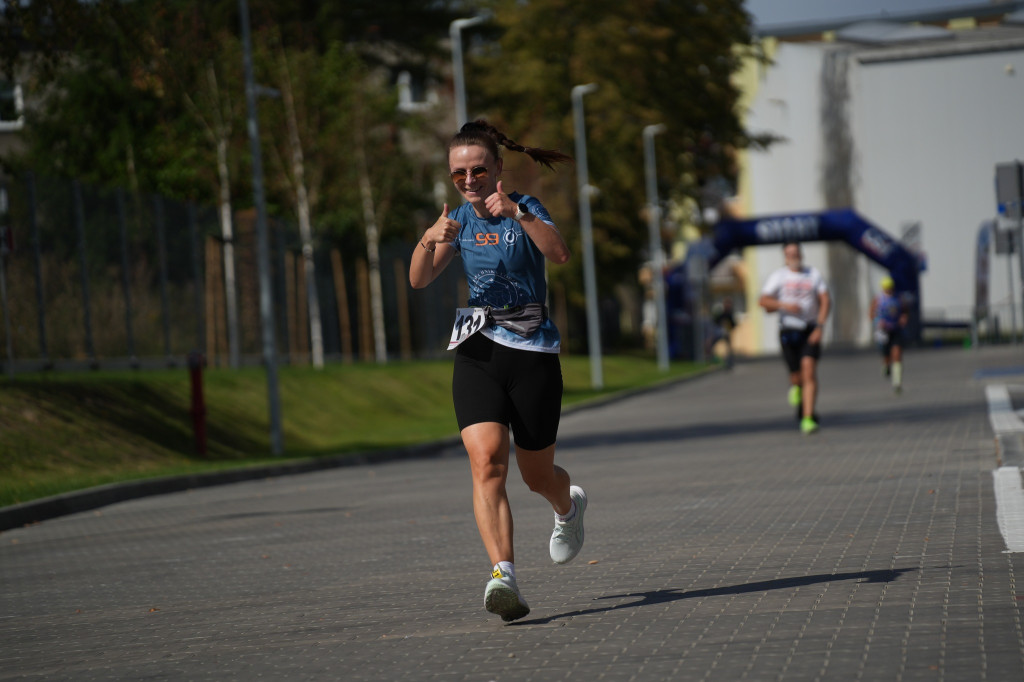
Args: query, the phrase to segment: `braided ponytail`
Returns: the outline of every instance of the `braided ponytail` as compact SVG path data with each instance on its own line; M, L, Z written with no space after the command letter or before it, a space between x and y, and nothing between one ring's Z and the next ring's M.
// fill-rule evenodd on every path
M500 156L499 151L499 145L513 151L525 153L538 163L552 169L554 163L573 163L573 158L559 151L523 146L510 139L503 133L482 119L465 123L458 133L454 135L449 144L449 150L456 147L474 145L481 146L489 150L496 159Z

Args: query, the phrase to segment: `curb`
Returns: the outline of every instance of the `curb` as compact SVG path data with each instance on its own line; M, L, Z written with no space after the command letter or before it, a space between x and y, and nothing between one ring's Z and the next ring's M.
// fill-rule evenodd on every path
M313 458L207 473L160 477L99 486L39 499L16 505L0 508L0 532L62 516L78 513L138 498L214 486L343 467L382 463L404 459L440 457L462 443L458 436L434 442L398 449Z

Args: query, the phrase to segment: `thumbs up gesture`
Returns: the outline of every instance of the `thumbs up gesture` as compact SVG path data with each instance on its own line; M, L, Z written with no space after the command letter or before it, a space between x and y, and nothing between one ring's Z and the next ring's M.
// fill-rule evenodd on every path
M431 248L427 245L432 244L450 243L456 238L461 227L459 222L449 218L449 206L445 202L441 214L435 223L425 232L421 242L427 249L432 251L436 246Z
M515 217L517 210L517 204L509 198L508 194L504 193L503 188L502 181L498 180L496 187L496 192L488 197L485 202L485 206L492 216L511 217Z

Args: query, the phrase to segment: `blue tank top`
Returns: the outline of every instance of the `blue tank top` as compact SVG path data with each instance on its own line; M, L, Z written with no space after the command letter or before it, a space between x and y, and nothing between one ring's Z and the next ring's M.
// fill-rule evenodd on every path
M897 295L889 295L885 293L880 293L877 298L875 318L876 326L886 331L891 331L897 327L902 313L902 307L900 299Z
M470 306L489 306L497 309L522 305L528 303L546 303L545 257L523 230L521 225L513 219L501 217L482 219L476 215L469 202L449 211L449 218L458 222L463 227L452 244L461 257L468 284ZM550 318L529 337L524 338L509 330L497 326L485 329L480 332L497 343L514 348L544 352L558 352L560 341L559 332ZM554 225L547 211L536 198L512 192L509 196L513 201L526 204L530 213L554 229Z

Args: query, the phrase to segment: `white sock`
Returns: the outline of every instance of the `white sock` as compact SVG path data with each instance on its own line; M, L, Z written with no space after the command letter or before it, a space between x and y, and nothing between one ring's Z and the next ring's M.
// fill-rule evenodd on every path
M572 519L575 515L577 510L576 506L575 501L571 499L571 507L569 512L565 516L561 515L556 512L555 517L558 522L564 523Z
M892 382L893 386L900 386L902 377L902 362L893 362L892 365Z
M515 570L513 562L504 561L500 561L492 568L492 577L497 578L503 574L515 579Z

